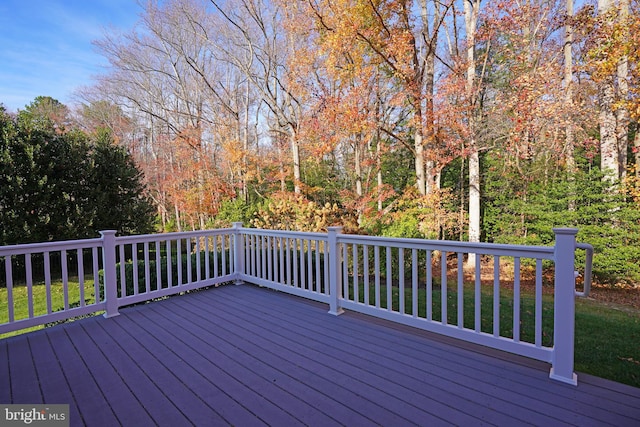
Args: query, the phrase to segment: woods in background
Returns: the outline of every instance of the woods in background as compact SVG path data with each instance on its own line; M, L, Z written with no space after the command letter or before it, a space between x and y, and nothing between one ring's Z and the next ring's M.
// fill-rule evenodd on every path
M568 0L483 1L477 0L282 1L278 0L171 0L145 3L138 25L129 32L107 34L94 44L109 61L110 70L78 93L77 123L87 132L107 128L119 146L124 147L142 170L163 231L228 225L233 219L264 226L317 230L340 221L352 231L397 236L537 244L551 243L553 227L574 226L580 228L579 239L596 247L596 270L601 280L613 283L640 283L640 164L639 103L640 3L636 0L606 0L575 2Z

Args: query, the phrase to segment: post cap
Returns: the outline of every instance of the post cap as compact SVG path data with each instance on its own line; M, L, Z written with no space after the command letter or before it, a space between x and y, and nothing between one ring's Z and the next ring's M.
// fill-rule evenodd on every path
M575 235L577 234L579 230L576 228L554 228L552 229L555 234L568 235Z

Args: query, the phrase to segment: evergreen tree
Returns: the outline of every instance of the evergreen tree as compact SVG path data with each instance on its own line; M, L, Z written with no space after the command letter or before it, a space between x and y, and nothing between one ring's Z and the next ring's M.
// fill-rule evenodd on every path
M148 232L153 229L153 206L145 196L140 173L129 155L123 149L112 144L109 133L102 133L93 138L78 130L62 132L60 127L46 125L47 121L27 113L20 112L15 118L0 110L0 245L55 240L95 237L101 229L115 229L122 234Z

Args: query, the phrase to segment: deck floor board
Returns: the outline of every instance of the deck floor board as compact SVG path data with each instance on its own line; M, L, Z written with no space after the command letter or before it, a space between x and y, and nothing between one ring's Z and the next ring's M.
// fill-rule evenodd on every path
M298 346L294 341L282 335L279 340L273 338L274 329L272 329L267 343L261 347L260 355L269 349L275 349L279 358L288 362L290 366L301 366L310 372L316 372L323 375L329 374L327 381L334 384L338 381L345 383L352 383L351 394L345 395L344 405L350 406L353 395L361 391L357 383L362 380L345 375L341 375L336 370L336 363L343 363L332 358L323 358L317 350L309 350L308 346L302 345ZM215 331L219 334L221 329L227 329L231 334L244 337L252 343L254 349L264 332L259 325L257 330L253 329L255 324L266 326L264 319L254 317L252 322L242 322L249 327L242 329L231 326L234 322L232 319L222 325L223 320L230 317L224 314L220 319L220 327ZM377 405L392 407L394 405L399 406L398 413L398 421L408 422L403 417L411 416L408 412L416 413L416 409L408 407L406 403L386 393L379 393L380 399L372 402L372 406ZM419 409L420 413L412 415L422 420L429 419L430 415ZM361 386L375 387L379 390L384 389L382 385L365 382ZM298 384L316 386L315 380L308 379L303 383L297 379ZM191 306L183 313L198 313L198 307ZM327 402L332 413L342 408L336 408L335 403ZM323 396L315 393L313 403L318 404L318 399ZM225 312L221 310L217 313L210 313L211 317ZM335 393L335 385L334 390L328 389L329 393ZM438 421L438 417L433 417L432 422ZM375 377L374 382L379 381L379 377ZM367 416L364 412L361 416Z
M173 325L184 328L186 332L179 339L184 346L204 355L213 363L233 377L255 393L266 398L270 404L295 418L299 423L320 425L335 424L334 420L326 414L316 409L312 401L305 401L303 389L301 395L293 392L292 388L295 387L290 378L284 376L274 377L271 372L265 372L269 367L265 365L261 365L259 360L250 358L236 347L230 345L209 332L197 322L193 324L182 318L174 310L156 325L156 334Z
M508 362L493 356L502 352L490 350L490 357L475 353L471 358L467 352L451 352L450 345L424 340L423 336L434 335L399 325L402 333L388 334L383 330L371 328L371 322L380 320L348 312L347 317L358 316L362 319L352 319L346 327L341 327L342 334L314 329L311 321L304 324L311 334L326 334L345 344L358 345L355 340L372 343L376 354L389 353L394 346L401 346L404 350L399 358L427 370L437 367L455 374L462 372L466 378L472 377L496 387L506 388L516 393L523 393L549 403L562 404L562 400L576 393L580 394L580 403L584 403L580 411L601 408L611 409L611 405L617 406L620 411L624 411L628 406L628 400L619 401L620 394L628 394L635 403L640 396L640 389L608 381L601 380L603 387L591 387L585 389L569 387L561 383L548 381L548 364L507 355ZM278 316L286 315L286 305L281 305L282 310L278 310ZM600 379L581 373L579 377L599 381ZM504 370L508 366L510 375L504 376ZM380 341L385 341L388 345L379 345ZM381 320L388 327L391 323ZM477 350L480 346L469 345ZM539 366L539 369L531 369L532 366ZM322 312L313 314L323 316ZM457 342L465 347L465 343ZM469 384L467 379L462 382Z
M54 354L60 365L68 387L73 397L73 401L67 402L77 408L84 424L95 422L105 424L110 423L114 425L119 424L118 419L108 402L107 397L85 364L82 356L85 349L77 349L68 336L81 333L80 321L75 325L71 324L52 328L46 332ZM18 403L32 403L27 398Z
M35 399L33 403L42 403L42 397L36 370L31 355L31 350L28 339L24 337L15 341L14 345L9 346L8 352L9 368L9 373L12 379L11 384L11 396L13 400L22 401L29 399Z
M464 363L460 360L450 361L451 354L444 351L433 353L430 346L421 345L414 352L409 343L414 342L409 334L402 340L398 334L390 335L374 331L372 336L366 324L361 327L349 325L349 329L341 328L342 335L335 330L317 327L315 323L307 322L303 325L291 324L297 313L287 313L284 305L275 316L290 328L300 328L298 336L324 337L327 343L334 341L346 346L344 350L353 357L363 357L375 364L385 360L394 360L400 366L384 368L393 370L414 369L429 376L428 384L437 388L447 387L448 391L462 398L476 398L480 405L488 406L490 398L492 407L513 417L514 410L525 421L538 423L563 421L570 422L586 422L593 418L606 422L609 420L611 406L615 406L622 414L628 407L618 402L595 397L579 403L567 397L567 386L560 384L549 386L547 372L536 372L536 382L540 388L532 387L532 378L530 374L520 381L513 381L502 373L502 368L484 373L480 370L496 364L491 358L465 357ZM495 396L490 397L495 387L506 388L514 393L507 394L508 401L504 401ZM562 419L568 414L562 408L566 405L573 405L575 412L569 415L569 419ZM528 410L533 403L538 410L544 410L545 416ZM391 347L399 345L408 350L398 354ZM252 303L247 299L242 299L237 305L246 305ZM475 366L469 363L469 359L475 359ZM257 306L251 306L250 312L257 310ZM242 310L240 306L234 306L232 310ZM380 345L381 342L389 342L390 346ZM473 369L462 369L468 366ZM456 354L457 359L463 359Z
M73 395L69 387L63 371L50 343L48 335L44 330L27 336L30 343L34 365L35 365L44 402L52 404L63 404L73 402ZM70 405L70 417L76 418L80 419L80 415L77 405Z
M2 386L0 388L0 402L7 402L11 401L11 392L12 384L11 379L8 352L8 346L6 340L0 340L0 376L3 380Z
M436 378L425 371L416 370L414 366L398 364L398 355L377 357L370 354L376 347L360 348L353 346L358 337L351 336L352 343L342 343L339 350L335 348L336 343L331 341L330 336L325 336L321 333L313 333L285 319L281 322L273 323L262 323L258 326L254 326L253 331L245 330L240 333L252 333L259 335L262 328L267 327L271 332L279 335L282 341L274 342L277 347L283 345L283 341L293 340L302 349L313 349L313 352L302 353L303 358L314 359L331 366L332 361L339 360L340 366L334 363L332 367L347 378L351 376L353 381L365 378L369 384L389 394L380 401L381 405L397 396L409 396L405 400L419 409L429 410L431 416L446 417L446 421L453 421L457 423L469 423L472 417L464 417L465 413L474 413L487 405L495 407L495 401L484 395L476 395L480 402L471 400L462 387L450 386L445 395ZM493 412L487 412L485 421L498 423L513 419L513 417L505 417L497 410ZM240 314L244 301L239 301L237 306L230 306L226 309ZM406 369L413 370L414 376L403 376ZM417 413L415 419L424 419L425 414ZM226 310L223 306L210 309L218 311ZM248 311L243 314L248 319L253 311ZM334 320L323 316L324 322ZM526 422L525 413L520 421ZM402 412L406 413L408 408L403 408ZM201 305L204 301L196 301Z
M218 414L214 419L220 418L223 424L242 425L252 426L257 425L267 425L228 395L225 391L216 386L214 381L204 372L200 372L191 365L195 362L190 358L186 359L182 357L173 349L167 346L163 340L173 340L172 336L167 336L163 330L158 331L146 324L147 318L140 314L132 320L132 316L119 316L114 320L123 328L130 330L140 329L143 333L136 335L138 342L150 351L169 370L184 383L188 385L199 400L198 405L207 405Z
M437 337L429 333L351 312L331 317L326 305L250 285L224 286L121 309L121 315L108 319L97 317L79 320L0 341L0 403L70 403L72 425L202 425L273 426L468 425L640 425L640 389L580 374L577 388L548 379L548 365L504 353Z
M533 422L537 424L562 421L547 415L554 412L555 406L548 405L545 409L545 414L529 410L529 405L533 402L525 396L514 396L521 402L514 402L513 396L507 401L491 395L495 387L480 381L475 381L460 373L456 365L445 371L428 363L421 363L420 357L410 358L379 343L362 341L360 337L366 336L366 331L360 331L356 334L349 334L348 341L334 340L339 330L330 330L324 331L308 329L309 323L303 325L295 325L283 318L278 324L266 325L274 332L281 324L287 324L286 330L293 332L295 337L301 337L299 343L304 346L311 347L307 341L312 337L317 341L318 348L330 358L340 357L342 361L350 365L349 370L358 369L359 365L365 365L370 375L379 376L393 385L399 377L407 389L415 392L410 394L416 398L416 406L424 406L424 399L428 398L430 403L437 401L445 405L451 405L451 410L473 414L482 408L490 407L495 411L486 413L485 421L500 424L519 416L521 422ZM243 308L239 306L229 307L238 313ZM441 408L435 408L437 414L447 413ZM414 374L410 376L402 375L409 370ZM396 390L391 394L402 395L401 391ZM247 304L243 300L238 304ZM441 392L446 389L446 396ZM470 420L457 420L461 422ZM343 336L346 331L342 330ZM388 385L385 389L390 390Z

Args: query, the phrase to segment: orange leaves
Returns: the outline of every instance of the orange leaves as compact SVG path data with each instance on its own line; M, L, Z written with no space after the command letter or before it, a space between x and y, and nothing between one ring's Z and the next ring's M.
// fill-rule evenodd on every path
M626 61L628 68L628 74L626 78L629 87L630 95L625 99L619 99L613 109L627 108L632 119L640 120L640 70L638 66L640 59L640 20L637 15L640 11L640 3L632 0L630 13L623 11L620 5L613 4L608 10L596 12L593 7L585 7L576 17L576 27L580 32L586 51L585 61L582 65L582 70L590 75L594 82L599 83L614 76L618 73L620 64Z
M501 133L507 138L506 151L517 158L531 158L541 153L559 156L562 148L561 137L571 112L565 98L566 86L563 82L564 70L562 62L562 38L557 29L560 24L557 18L562 12L559 3L545 2L533 2L521 3L505 1L486 5L484 19L493 29L491 33L491 53L487 67L492 70L495 98L491 114L500 118Z
M585 70L589 71L594 81L600 81L607 76L615 73L619 62L625 57L633 54L637 47L638 37L637 32L640 28L637 18L632 17L624 18L618 7L615 6L606 11L595 14L595 10L587 8L576 18L580 24L588 28L588 32L583 31L583 35L587 49L587 56L588 62L585 63Z
M192 129L181 132L179 136L171 140L159 138L154 148L156 155L151 159L146 159L145 164L146 169L145 175L156 200L163 208L169 210L172 206L193 223L197 223L201 216L212 216L216 214L223 200L230 198L235 193L219 173L218 168L213 164L209 146L201 141L201 136L196 130Z

